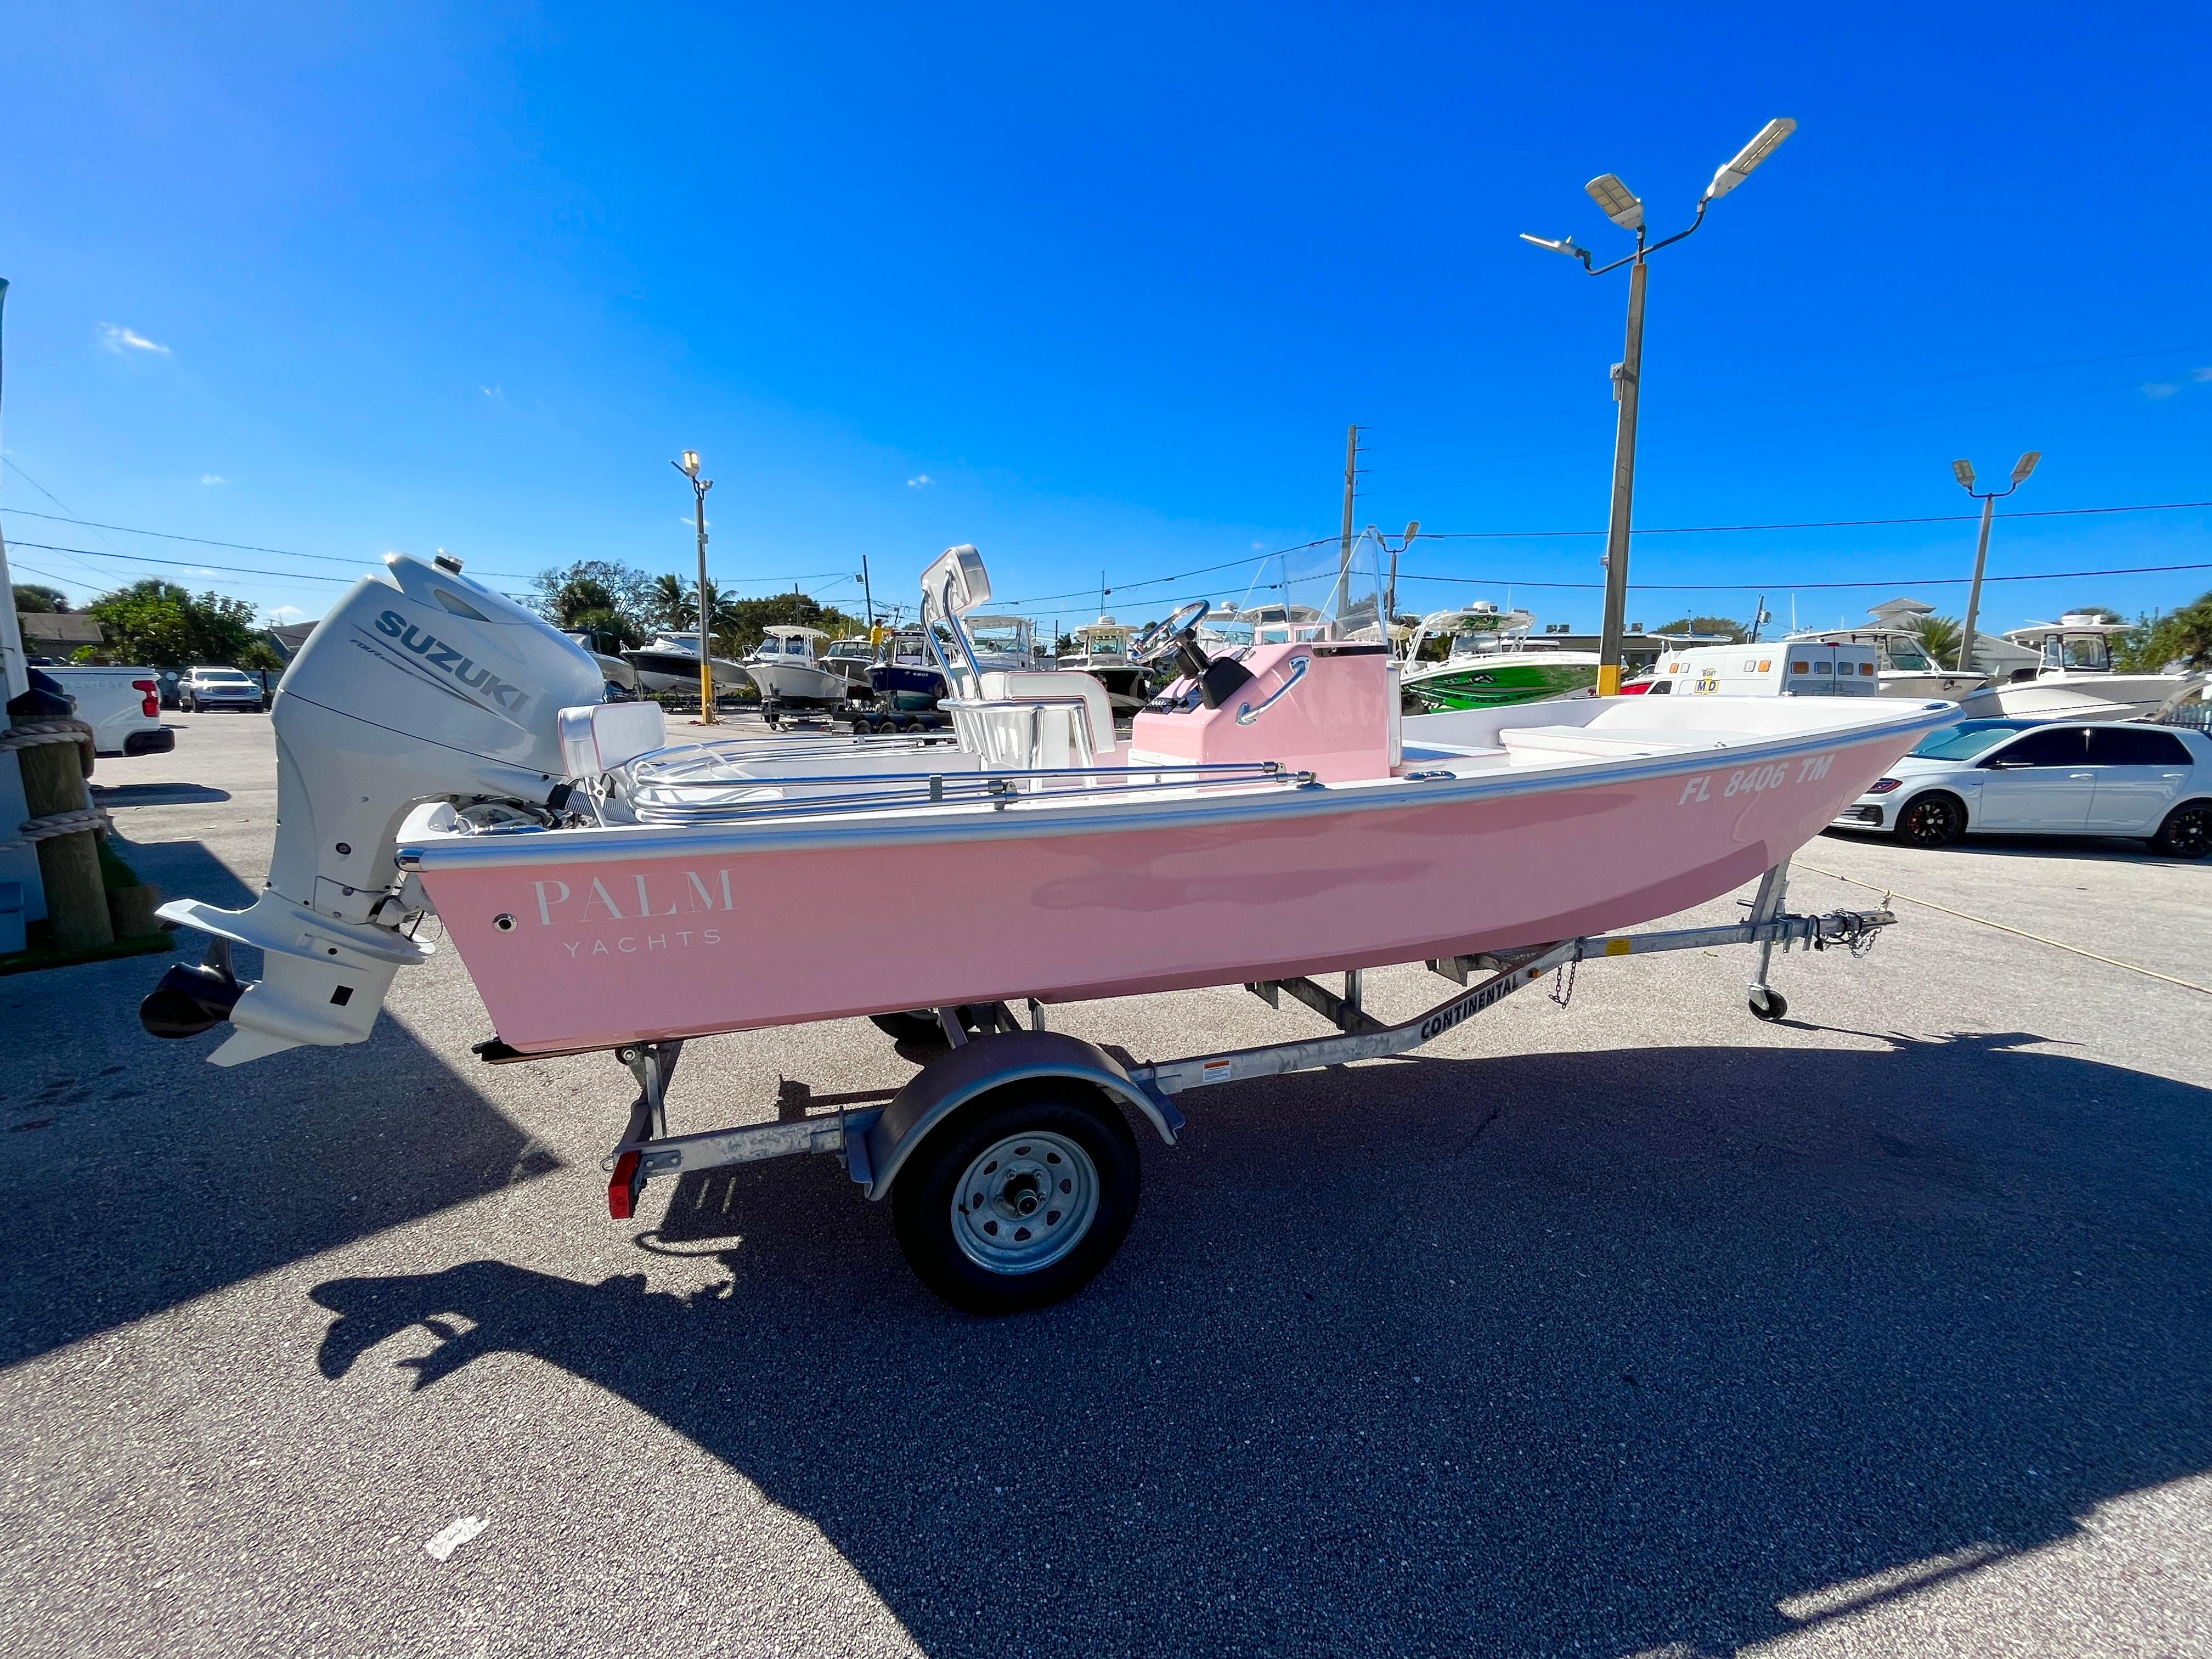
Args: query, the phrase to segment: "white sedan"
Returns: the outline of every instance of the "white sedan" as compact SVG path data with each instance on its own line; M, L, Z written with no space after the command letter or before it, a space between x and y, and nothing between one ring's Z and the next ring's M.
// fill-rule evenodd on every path
M1971 720L1932 733L1832 822L1838 830L1887 830L1908 844L1939 848L1969 832L2107 835L2145 838L2161 854L2197 860L2212 851L2212 738L2197 731L2138 724Z

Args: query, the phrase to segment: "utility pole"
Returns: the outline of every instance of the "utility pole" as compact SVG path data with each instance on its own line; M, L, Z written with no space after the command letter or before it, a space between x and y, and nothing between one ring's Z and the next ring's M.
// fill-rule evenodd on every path
M1419 520L1407 523L1400 547L1393 551L1384 603L1385 614L1382 620L1384 636L1388 641L1396 608L1399 560L1419 533Z
M1353 536L1353 520L1359 433L1360 428L1355 423L1348 428L1342 512L1339 589L1340 594L1349 567Z
M716 724L710 650L711 609L707 568L708 533L704 519L704 499L714 483L700 477L700 459L697 452L686 450L680 460L671 463L690 481L695 495L698 571L698 644L702 725Z
M1522 234L1522 240L1578 259L1589 275L1602 275L1625 265L1629 267L1629 301L1623 360L1612 369L1613 394L1619 406L1606 563L1606 604L1601 636L1598 696L1617 696L1620 685L1633 490L1648 254L1686 238L1699 228L1711 202L1735 189L1796 128L1795 120L1783 118L1769 122L1745 148L1717 170L1698 201L1691 226L1674 235L1648 244L1644 204L1613 173L1602 174L1585 185L1585 191L1615 224L1636 236L1634 252L1602 267L1594 265L1592 254L1565 238L1554 240Z
M866 615L867 633L872 643L876 627L867 556L864 554L861 560L860 580L864 592L864 605Z
M2014 469L2009 487L2001 491L1980 492L1975 489L1975 472L1969 461L1962 459L1953 462L1954 477L1966 492L1982 502L1977 553L1956 669L1961 673L1970 671L1980 596L1996 499L2010 495L2033 472L2040 458L2040 452L2030 451L2022 455Z

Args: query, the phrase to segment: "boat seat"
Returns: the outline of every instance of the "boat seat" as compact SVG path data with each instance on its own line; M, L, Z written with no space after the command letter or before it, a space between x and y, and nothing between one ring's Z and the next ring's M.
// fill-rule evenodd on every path
M1662 732L1558 725L1502 728L1497 736L1509 753L1556 754L1600 758L1676 752L1727 746L1755 740L1754 734L1732 732L1692 731Z
M1101 757L1108 755L1116 744L1110 700L1103 684L1091 676L1075 671L992 670L982 672L980 687L984 698L990 701L1061 702L1080 697L1091 752Z

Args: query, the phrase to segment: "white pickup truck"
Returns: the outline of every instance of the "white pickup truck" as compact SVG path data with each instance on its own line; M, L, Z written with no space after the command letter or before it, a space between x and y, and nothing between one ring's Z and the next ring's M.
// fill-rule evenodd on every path
M152 668L40 665L41 672L52 677L76 703L76 715L94 728L95 750L99 754L131 756L171 751L175 746L175 731L161 725L156 672Z

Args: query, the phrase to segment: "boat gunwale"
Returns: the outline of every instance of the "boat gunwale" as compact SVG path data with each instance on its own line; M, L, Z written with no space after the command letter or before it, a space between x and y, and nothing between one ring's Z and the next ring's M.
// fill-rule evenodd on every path
M1749 744L1727 744L1632 757L1589 757L1465 774L1450 771L1280 787L1228 786L1218 794L1187 794L1166 802L1138 799L1104 802L1083 791L1012 796L995 803L927 805L773 819L763 823L591 825L521 835L471 835L449 830L403 836L398 851L405 867L428 872L602 860L659 860L885 844L931 845L978 841L1133 833L1179 826L1212 829L1336 813L1413 811L1517 798L1591 784L1633 783L1714 769L1717 754L1735 768L1933 730L1960 717L1956 704L1927 702L1913 715L1865 724L1782 733ZM775 779L762 778L755 787L774 787Z

